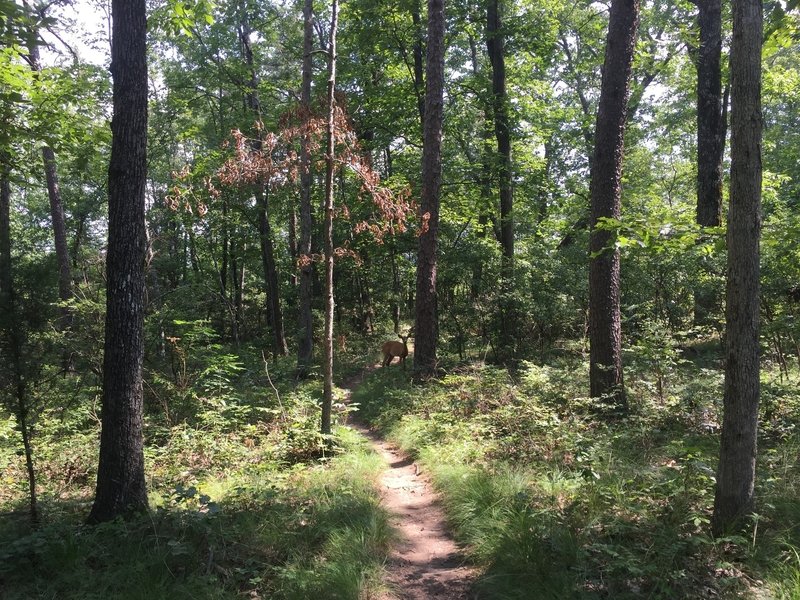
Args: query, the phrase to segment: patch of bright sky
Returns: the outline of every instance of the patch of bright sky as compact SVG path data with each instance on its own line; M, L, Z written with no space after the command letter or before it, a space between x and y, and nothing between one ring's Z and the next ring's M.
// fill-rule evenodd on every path
M56 64L73 61L76 55L81 61L101 66L108 65L110 61L110 0L76 0L72 2L54 6L52 15L58 21L53 27L53 32L42 31L42 36L49 46L42 49L42 57L45 64Z

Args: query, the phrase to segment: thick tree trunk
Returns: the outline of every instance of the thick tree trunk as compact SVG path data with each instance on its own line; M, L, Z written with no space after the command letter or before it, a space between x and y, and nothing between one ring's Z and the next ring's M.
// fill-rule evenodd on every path
M331 424L333 397L333 362L334 274L333 234L334 188L333 184L335 147L334 143L335 121L336 47L336 36L338 21L338 0L332 0L331 13L330 38L328 49L328 78L327 101L328 118L327 124L326 163L324 220L323 238L324 242L325 277L325 328L324 339L325 349L323 370L324 376L322 412L321 419L321 433L331 434Z
M596 229L603 217L619 219L621 208L621 179L623 167L624 138L632 65L640 7L639 0L613 0L611 5L601 91L594 138L595 143L591 171L591 221L589 298L590 304L590 392L592 397L602 397L604 402L622 410L628 409L624 388L621 354L620 287L620 256L618 250L607 248L612 241L610 232Z
M313 281L312 246L313 216L311 198L312 179L310 149L310 138L305 134L301 142L300 207L300 238L298 250L299 274L299 291L297 376L303 378L309 375L313 359L313 317L312 313ZM313 35L313 0L304 0L304 43L302 73L301 106L304 119L310 117Z
M425 228L419 237L416 283L414 372L417 379L425 379L434 375L437 363L438 325L437 284L437 253L440 195L442 171L441 154L443 111L444 69L444 41L445 21L444 0L428 0L428 22L425 113L422 165L422 184L420 206L421 222Z
M726 321L726 358L724 396L724 412L714 510L712 524L714 533L718 535L740 527L754 508L754 488L757 447L757 427L760 390L759 379L759 244L761 224L761 188L762 174L761 151L762 122L761 103L761 52L763 29L762 5L760 0L733 0L733 35L731 49L731 91L732 95L730 205L727 223L727 241L728 253Z
M697 165L698 169L697 190L697 223L703 226L716 227L721 224L722 210L722 168L726 129L726 125L723 118L721 72L721 0L695 0L698 7L698 20L700 39L696 57L697 79Z
M145 510L148 506L144 474L142 382L144 297L145 207L147 120L146 8L144 0L112 0L112 65L114 114L112 124L112 145L109 172L109 203L107 269L107 308L103 376L102 427L96 496L89 518L90 522L108 521L118 516Z

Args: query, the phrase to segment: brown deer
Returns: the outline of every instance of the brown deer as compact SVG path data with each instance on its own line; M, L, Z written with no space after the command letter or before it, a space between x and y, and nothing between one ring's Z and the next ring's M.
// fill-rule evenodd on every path
M404 336L398 333L398 338L399 336L403 343L396 341L386 341L382 346L383 359L382 366L389 366L395 356L399 358L405 370L405 360L409 353L407 344L407 340L413 335L413 330Z

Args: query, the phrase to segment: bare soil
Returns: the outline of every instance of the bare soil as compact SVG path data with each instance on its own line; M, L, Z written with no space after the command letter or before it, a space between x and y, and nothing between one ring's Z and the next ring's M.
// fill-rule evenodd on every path
M392 523L399 535L399 540L392 552L387 565L387 583L391 590L391 596L383 600L468 600L476 597L470 591L477 573L476 569L466 564L465 558L448 531L444 514L439 503L439 498L425 474L414 461L356 419L351 419L350 425L370 439L374 448L386 460L387 468L380 478L381 494L385 508L390 512ZM360 377L350 383L350 389L354 389L360 381Z

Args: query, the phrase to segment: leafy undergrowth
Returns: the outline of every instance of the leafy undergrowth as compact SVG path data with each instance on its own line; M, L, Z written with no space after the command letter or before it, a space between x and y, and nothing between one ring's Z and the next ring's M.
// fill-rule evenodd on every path
M40 528L32 529L26 518L24 463L15 452L17 439L12 420L0 421L0 514L0 597L9 600L41 598L82 599L274 598L304 600L310 598L363 599L382 595L382 569L393 534L376 492L375 482L383 463L351 430L338 426L332 441L319 436L319 383L293 384L289 363L270 365L278 390L270 390L258 360L251 364L208 356L215 368L200 365L194 382L182 389L162 382L161 398L171 399L165 407L150 399L146 429L146 469L151 509L147 515L93 527L83 525L93 496L99 430L92 403L79 401L67 409L42 414L35 438L42 520ZM337 405L337 416L347 414L343 406Z
M630 377L632 414L625 418L605 417L582 395L587 388L583 365L566 363L549 366L525 365L513 380L504 369L468 367L422 387L412 386L399 370L381 369L366 380L355 396L363 415L426 465L443 497L448 517L460 542L485 570L477 586L482 598L663 598L800 598L800 470L797 462L800 440L792 425L800 414L800 398L793 383L765 382L765 415L760 447L757 517L743 535L713 540L709 531L718 450L720 374L688 367L653 386Z

